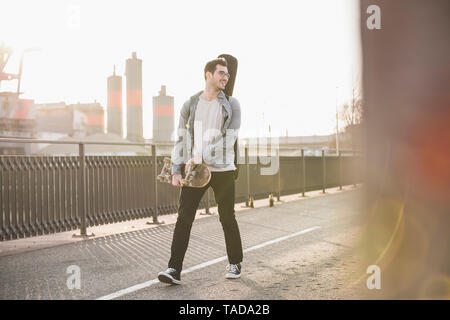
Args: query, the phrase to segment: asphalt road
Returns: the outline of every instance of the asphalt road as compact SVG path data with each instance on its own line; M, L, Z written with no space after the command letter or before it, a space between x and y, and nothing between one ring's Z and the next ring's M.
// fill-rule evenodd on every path
M276 204L275 206L243 211L236 214L245 251L242 266L243 271L241 279L225 280L226 255L223 232L217 215L195 221L184 265L187 273L182 275L182 285L172 286L155 281L158 272L167 268L174 225L168 225L43 249L0 257L0 299L94 299L103 298L126 299L337 299L355 299L366 298L368 292L364 281L355 282L364 276L365 267L360 264L354 248L361 225L361 190L357 189L308 199ZM79 270L79 288L77 288L76 274L72 270ZM140 284L140 288L133 287Z

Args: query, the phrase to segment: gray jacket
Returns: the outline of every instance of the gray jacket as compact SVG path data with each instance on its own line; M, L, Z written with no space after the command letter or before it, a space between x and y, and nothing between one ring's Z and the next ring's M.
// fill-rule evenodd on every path
M238 138L238 134L241 123L241 110L239 101L235 98L230 96L228 101L223 91L220 91L217 99L219 103L223 107L223 111L224 120L220 135L215 136L204 150L202 150L203 158L207 164L217 167L222 168L226 167L234 162L234 144ZM194 127L195 113L200 94L204 91L200 91L184 103L181 109L176 141L171 157L172 165L172 174L181 174L184 166L192 157L192 149L194 145Z

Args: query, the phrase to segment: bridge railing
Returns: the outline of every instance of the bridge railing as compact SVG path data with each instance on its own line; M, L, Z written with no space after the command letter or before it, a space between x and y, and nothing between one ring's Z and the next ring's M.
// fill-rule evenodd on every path
M163 166L163 156L157 156L157 146L168 146L163 144L81 141L55 141L28 139L8 139L0 138L0 142L79 144L79 156L0 156L0 241L80 229L80 236L87 236L87 227L147 217L152 218L152 223L159 223L158 216L177 212L180 189L165 183L158 183L156 178ZM261 175L261 169L268 166L249 160L248 150L246 146L244 158L239 163L240 171L235 190L237 202L245 202L248 207L251 196L254 200L266 197L271 193L277 196L278 200L284 195L322 189L356 183L362 180L360 175L363 155L340 151L337 155L326 155L322 150L322 156L305 156L303 149L298 157L279 156L279 169L275 174ZM137 145L151 147L150 156L107 156L85 155L86 144L125 145ZM207 190L198 207L209 212L209 208L216 205L211 190Z

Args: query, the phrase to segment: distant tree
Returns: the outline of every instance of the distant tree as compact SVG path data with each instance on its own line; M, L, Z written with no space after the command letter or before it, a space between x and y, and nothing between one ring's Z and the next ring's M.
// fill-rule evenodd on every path
M345 123L344 130L351 134L351 147L354 149L360 149L362 145L362 127L364 120L364 114L363 99L359 96L355 97L354 94L350 102L343 105L341 111L339 115L340 119Z
M343 105L341 110L340 115L341 120L343 120L345 124L345 128L349 127L347 126L352 126L360 124L363 120L364 117L363 102L362 98L358 97L354 98L350 101L350 102Z

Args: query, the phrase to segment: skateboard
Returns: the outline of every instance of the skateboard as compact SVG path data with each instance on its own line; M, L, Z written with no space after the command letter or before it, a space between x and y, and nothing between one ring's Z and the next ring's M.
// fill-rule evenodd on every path
M211 178L211 173L208 167L204 164L196 164L191 161L185 165L184 175L182 171L182 179L181 181L182 185L186 187L201 188L207 185ZM171 158L165 156L164 161L164 165L160 173L157 177L158 181L172 184L172 179L171 168L172 170Z

